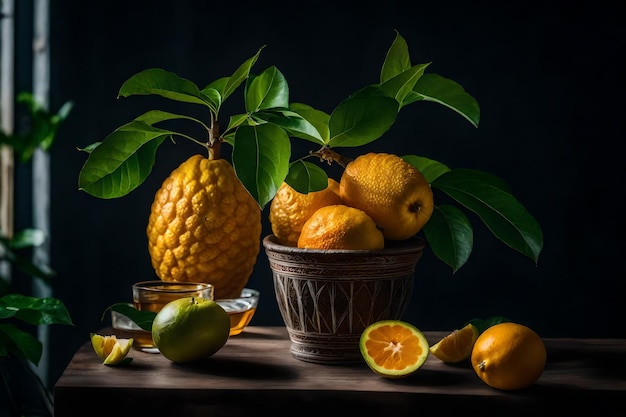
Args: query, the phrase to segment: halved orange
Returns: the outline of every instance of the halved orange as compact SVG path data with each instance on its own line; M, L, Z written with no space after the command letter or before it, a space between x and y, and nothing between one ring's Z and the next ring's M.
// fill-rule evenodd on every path
M429 344L421 331L410 323L397 320L382 320L369 325L362 333L360 339L360 350L363 357L370 368L379 375L388 378L401 378L413 374L424 364L429 354Z
M457 363L467 359L470 357L473 347L479 335L478 327L468 322L463 328L455 330L430 347L430 353L446 363Z

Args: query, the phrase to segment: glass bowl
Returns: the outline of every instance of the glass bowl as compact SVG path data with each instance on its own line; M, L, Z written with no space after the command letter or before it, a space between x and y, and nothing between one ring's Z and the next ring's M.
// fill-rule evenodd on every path
M137 310L144 310L156 312L160 311L163 306L172 301L186 297L200 297L211 300L214 300L214 287L212 284L195 282L179 282L156 280L138 282L132 285L133 304Z
M241 293L241 296L237 298L225 299L220 299L214 300L229 314L231 323L230 336L238 335L243 332L244 328L250 323L257 309L260 293L256 290L248 288L244 288Z
M140 311L150 311L156 313L169 302L186 297L200 297L212 300L214 299L214 288L212 284L205 283L185 282L168 282L160 280L151 280L134 283L132 287L133 303L129 305ZM153 342L151 332L143 330L131 319L122 313L115 311L111 311L112 326L122 337L127 338L132 337L134 340L133 347L144 352L156 353L158 350Z
M116 335L121 338L134 338L133 348L142 351L150 353L159 353L158 349L153 344L151 332L141 329L135 322L125 315L119 312L112 310L111 313L111 318L112 326ZM134 307L132 303L128 303L128 307Z

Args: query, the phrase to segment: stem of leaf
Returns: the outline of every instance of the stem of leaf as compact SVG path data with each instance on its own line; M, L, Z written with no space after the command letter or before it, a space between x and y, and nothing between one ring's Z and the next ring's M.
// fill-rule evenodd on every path
M337 163L344 168L353 160L344 156L329 148L323 147L319 150L311 153L313 155L317 156L323 162L325 162L331 165L333 161Z

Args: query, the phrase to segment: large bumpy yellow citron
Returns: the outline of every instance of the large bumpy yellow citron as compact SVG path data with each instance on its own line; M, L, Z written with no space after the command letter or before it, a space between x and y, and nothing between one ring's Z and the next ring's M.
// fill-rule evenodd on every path
M193 282L207 282L214 285L216 299L238 297L250 277L260 249L260 237L262 228L260 207L238 179L231 164L223 159L210 160L200 155L194 155L173 170L156 193L151 208L147 229L148 247L152 265L158 277L164 281Z
M298 247L312 249L333 249L366 250L382 249L384 245L384 237L371 218L363 211L353 207L340 204L323 207L317 210L304 224L298 240Z
M359 156L347 164L340 181L340 195L346 205L358 208L366 212L382 230L384 237L391 240L403 240L411 237L421 230L430 218L434 209L433 194L430 185L420 171L397 155L385 153L370 153Z
M339 193L339 183L332 178L328 178L328 186L323 190L312 192L306 194L298 192L285 182L280 186L271 203L269 214L269 219L273 233L281 244L291 246L297 246L298 239L303 225L318 208L342 203Z

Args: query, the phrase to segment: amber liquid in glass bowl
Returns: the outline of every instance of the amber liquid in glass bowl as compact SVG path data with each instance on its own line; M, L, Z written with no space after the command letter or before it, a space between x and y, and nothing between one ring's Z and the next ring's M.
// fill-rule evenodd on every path
M214 300L214 288L211 284L201 283L169 282L154 280L152 281L144 281L133 284L132 288L133 300L133 306L140 311L149 311L157 313L168 303L184 297L194 297ZM133 345L137 349L150 352L158 352L152 340L151 332L142 329L129 319L127 317L118 315L117 319L123 327L122 329L128 337L133 337L134 340Z
M244 288L239 298L215 300L216 302L222 306L229 315L230 319L230 336L238 335L243 332L244 328L249 324L257 309L259 297L259 291L248 288Z

